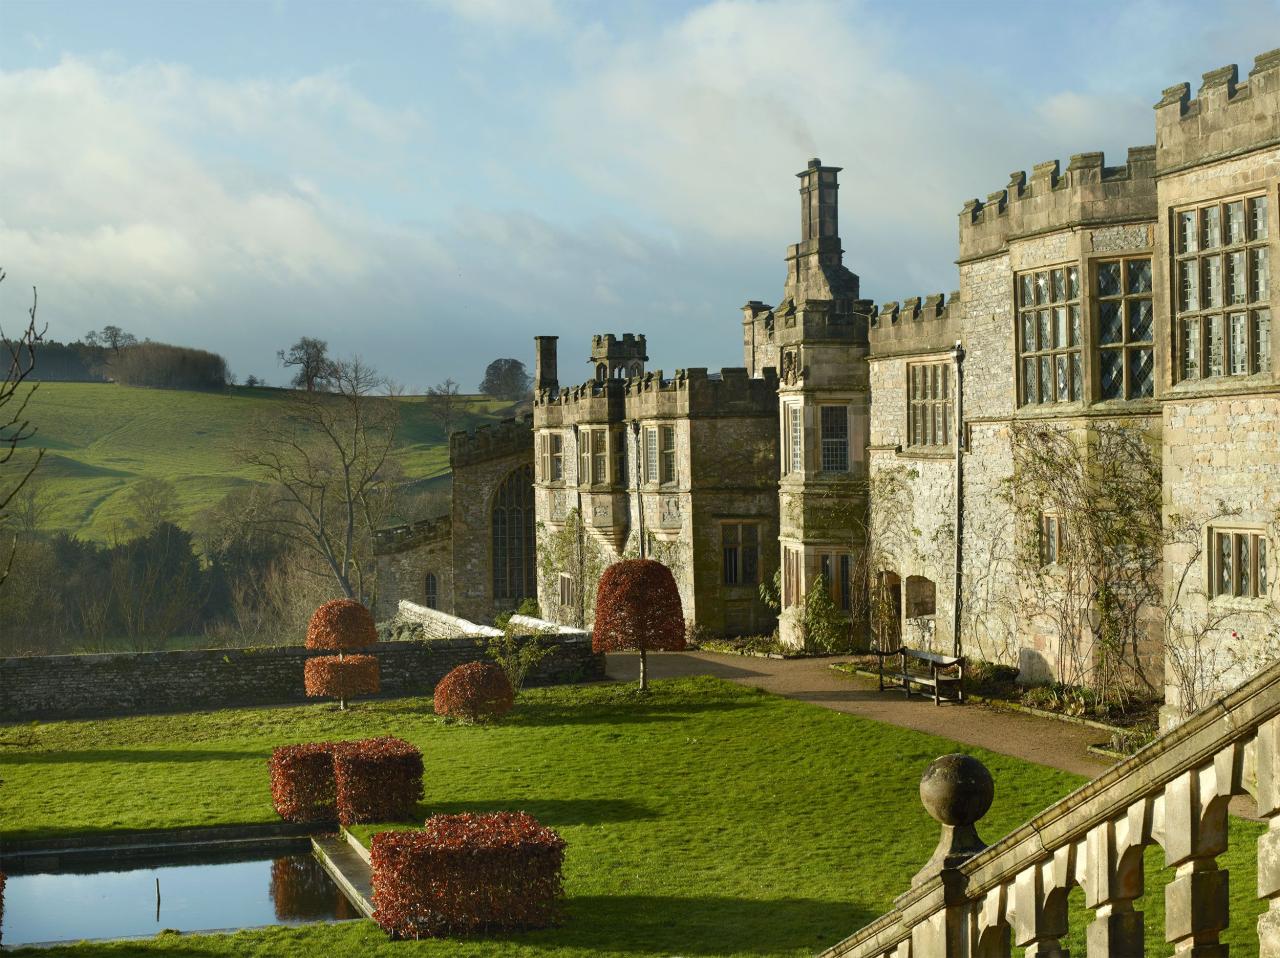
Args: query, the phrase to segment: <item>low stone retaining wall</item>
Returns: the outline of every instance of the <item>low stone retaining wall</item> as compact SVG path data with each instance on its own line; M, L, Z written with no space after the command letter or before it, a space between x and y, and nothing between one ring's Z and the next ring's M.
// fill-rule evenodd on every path
M303 665L310 652L302 647L123 653L0 658L0 722L187 711L235 706L275 705L309 701L303 690ZM364 650L378 656L381 673L381 699L430 694L441 677L461 663L486 659L484 639L467 637L416 642L383 642ZM543 660L527 679L527 685L563 684L604 679L604 656L593 654L588 638L563 636L552 639L557 651Z
M465 636L482 638L497 637L503 634L502 630L480 624L434 609L405 600L399 600L397 620L421 625L425 634L432 638L449 638L459 636Z

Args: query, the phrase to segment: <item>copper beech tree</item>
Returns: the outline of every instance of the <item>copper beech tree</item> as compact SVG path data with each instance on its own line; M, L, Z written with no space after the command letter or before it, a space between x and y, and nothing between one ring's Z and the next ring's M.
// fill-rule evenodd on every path
M671 570L656 560L630 559L613 564L604 570L598 585L593 633L593 651L598 652L633 650L639 652L640 662L639 692L648 691L647 653L651 651L682 651L685 647L685 624L680 596Z
M337 655L309 657L304 666L305 693L310 697L339 698L339 708L345 711L347 699L356 695L378 693L380 685L380 673L377 659L374 655L346 653L374 644L377 640L377 631L372 615L364 605L352 599L339 599L322 604L311 617L305 644L308 649L337 651Z

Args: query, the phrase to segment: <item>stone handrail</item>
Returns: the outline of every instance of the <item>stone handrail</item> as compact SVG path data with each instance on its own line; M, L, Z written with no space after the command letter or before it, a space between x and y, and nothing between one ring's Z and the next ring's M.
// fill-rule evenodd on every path
M1165 888L1166 934L1176 956L1227 955L1218 938L1228 919L1228 877L1215 861L1227 848L1228 803L1233 795L1252 794L1269 830L1258 839L1257 892L1269 905L1258 921L1259 955L1280 958L1280 664L1276 664L1052 806L993 845L982 849L972 825L986 812L972 768L981 764L962 756L947 756L931 765L920 788L930 814L944 824L939 850L889 912L822 954L821 958L988 958L1011 955L1015 947L1029 956L1066 956L1067 895L1078 884L1095 916L1087 931L1087 955L1138 958L1144 954L1144 917L1132 905L1144 892L1143 849L1158 844L1176 874ZM960 841L966 828L974 842Z

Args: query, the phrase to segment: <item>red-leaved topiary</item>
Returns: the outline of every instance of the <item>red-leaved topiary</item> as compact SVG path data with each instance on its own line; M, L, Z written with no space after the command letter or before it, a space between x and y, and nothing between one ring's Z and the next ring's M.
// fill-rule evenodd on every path
M377 631L372 615L362 603L352 599L339 599L327 602L318 607L309 623L306 639L306 648L340 651L346 651L374 644L377 640Z
M304 666L304 686L308 697L338 697L340 709L345 710L348 697L357 694L376 694L379 690L379 672L376 659L369 655L344 655L345 652L374 644L377 640L377 630L372 615L364 605L352 599L340 599L323 603L313 614L307 630L306 645L307 649L336 650L339 655L309 658Z
M2 929L3 915L4 890L6 881L6 875L2 872L0 872L0 929Z
M423 792L423 762L420 750L410 743L395 737L378 737L351 743L340 743L333 756L339 819L345 825L356 823L402 821L412 817Z
M418 938L546 927L558 921L564 893L561 873L565 844L561 836L524 812L441 815L428 819L423 830L375 833L371 845L372 883L375 921L393 938Z
M659 561L644 559L630 559L618 562L605 569L598 584L592 640L595 653L636 649L640 656L640 691L647 691L647 651L682 651L685 647L685 626L681 600L672 572Z
M269 762L273 803L278 815L291 822L331 822L336 820L345 825L374 821L402 821L411 817L422 794L423 764L420 749L405 741L391 736L352 741L309 743L276 747Z
M434 710L439 715L471 722L475 722L498 718L510 711L514 703L514 693L508 677L501 667L491 662L471 662L458 666L448 673L436 686L434 694Z
M344 701L357 695L378 693L380 686L380 671L377 657L370 655L349 655L345 656L318 656L307 659L304 665L304 681L306 693L309 697L331 697Z

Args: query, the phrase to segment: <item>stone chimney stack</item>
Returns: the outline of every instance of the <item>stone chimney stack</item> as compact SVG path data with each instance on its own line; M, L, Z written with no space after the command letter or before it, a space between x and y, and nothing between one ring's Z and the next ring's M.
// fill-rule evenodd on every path
M535 363L534 389L535 393L546 389L555 391L559 389L557 363L557 336L535 336L536 358Z
M801 179L800 193L801 197L802 242L838 237L838 185L837 176L841 168L823 166L819 158L810 159L805 170L796 175Z

